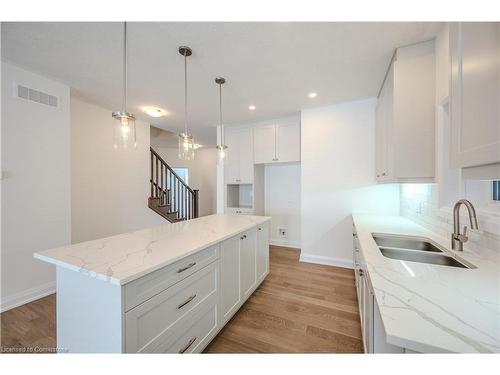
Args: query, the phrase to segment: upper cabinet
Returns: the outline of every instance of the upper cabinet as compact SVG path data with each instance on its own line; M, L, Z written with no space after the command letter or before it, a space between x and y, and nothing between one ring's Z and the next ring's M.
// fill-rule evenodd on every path
M300 121L298 117L291 117L277 120L270 124L256 126L253 130L254 134L254 142L253 146L254 154L254 160L256 164L287 162L296 162L300 161Z
M452 167L460 168L486 166L492 172L492 164L500 163L500 31L500 24L492 22L470 23L450 23L451 90L450 95L451 143L451 161Z
M396 49L379 94L376 110L376 178L378 182L432 182L434 178L435 160L434 154L435 130L435 60L434 41L428 41Z
M225 180L227 184L252 184L254 177L254 170L253 166L254 162L253 157L253 133L251 128L239 129L232 130L228 128L226 134L227 156L227 160L225 164Z

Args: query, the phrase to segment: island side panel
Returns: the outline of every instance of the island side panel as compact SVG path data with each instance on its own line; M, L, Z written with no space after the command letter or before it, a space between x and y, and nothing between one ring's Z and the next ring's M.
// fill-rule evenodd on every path
M66 269L57 266L57 347L71 353L123 353L122 306L122 290L121 286L111 284L91 277L85 274Z

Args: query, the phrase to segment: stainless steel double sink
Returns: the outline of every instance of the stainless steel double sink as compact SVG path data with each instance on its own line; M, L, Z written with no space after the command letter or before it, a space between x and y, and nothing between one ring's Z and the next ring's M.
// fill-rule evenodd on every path
M404 236L388 234L373 233L372 235L381 252L384 256L392 259L431 264L462 268L476 268L475 266L453 255L444 248L430 239L419 237Z

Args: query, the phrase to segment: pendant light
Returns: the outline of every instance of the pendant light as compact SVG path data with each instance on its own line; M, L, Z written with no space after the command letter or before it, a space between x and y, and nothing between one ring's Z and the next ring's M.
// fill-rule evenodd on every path
M225 145L225 132L224 127L222 121L222 85L226 82L225 78L221 77L216 77L215 81L219 86L219 118L220 138L220 142L216 145L217 153L217 165L223 165L227 159L227 145Z
M194 160L194 142L192 134L188 133L188 121L187 98L188 98L187 91L187 57L192 55L192 51L190 47L185 46L181 46L179 49L179 53L184 56L184 72L185 106L185 120L184 133L180 133L178 141L179 151L178 153L179 159L186 160Z
M112 112L112 116L115 120L113 128L114 148L122 147L127 148L133 146L135 149L137 145L136 140L136 135L135 116L131 113L127 112L127 23L124 21L123 56L123 87L122 110L118 111Z

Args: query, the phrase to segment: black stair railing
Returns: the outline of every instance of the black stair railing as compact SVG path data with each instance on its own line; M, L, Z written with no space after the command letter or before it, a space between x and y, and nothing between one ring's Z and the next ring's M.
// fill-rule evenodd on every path
M149 207L164 217L168 220L173 222L198 218L199 202L198 190L190 188L161 157L153 148L150 148L150 161L151 165L150 172L150 190Z

